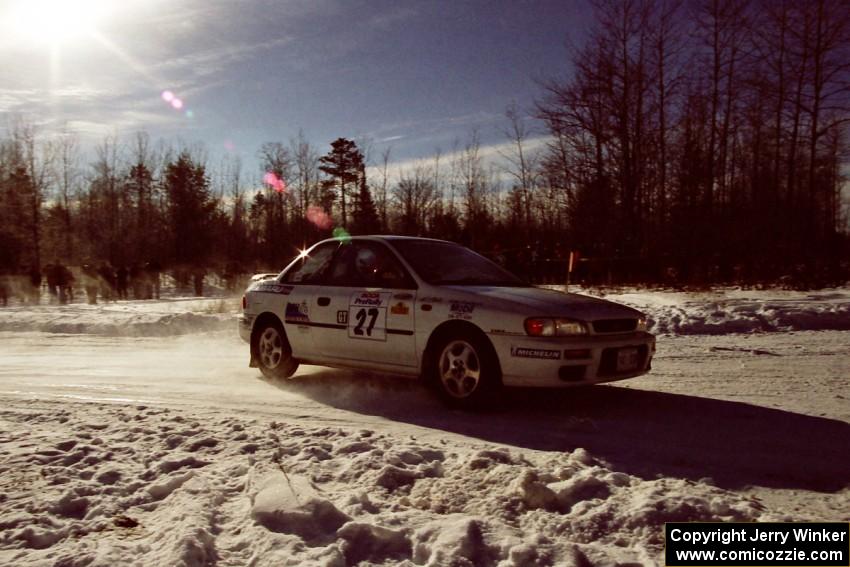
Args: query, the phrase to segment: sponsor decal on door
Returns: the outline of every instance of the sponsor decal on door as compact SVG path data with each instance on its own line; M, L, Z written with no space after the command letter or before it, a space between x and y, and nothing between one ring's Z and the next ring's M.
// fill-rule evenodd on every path
M347 315L348 335L352 339L375 340L386 341L386 334L387 312L391 294L387 292L360 292L352 295Z
M287 303L285 313L285 320L288 322L309 322L309 305L305 302L299 303Z
M397 315L409 315L409 308L408 304L402 302L398 302L392 306L390 310L392 314Z

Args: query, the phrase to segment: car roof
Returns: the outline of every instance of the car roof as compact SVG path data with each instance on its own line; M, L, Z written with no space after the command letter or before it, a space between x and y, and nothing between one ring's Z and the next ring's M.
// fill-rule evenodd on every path
M389 242L398 241L421 241L443 243L461 246L457 243L445 240L421 237L397 235L358 235L354 236L342 236L326 239L330 241L337 240L337 241L350 240L381 240Z

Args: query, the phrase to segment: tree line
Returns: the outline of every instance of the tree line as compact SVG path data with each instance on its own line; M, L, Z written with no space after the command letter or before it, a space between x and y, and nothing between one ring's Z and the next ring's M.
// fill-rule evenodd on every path
M18 120L0 143L0 271L12 272L57 260L74 265L107 262L114 266L151 263L189 272L201 267L227 274L279 269L302 247L341 230L348 234L392 233L443 238L468 244L534 281L563 281L570 250L580 253L575 280L602 282L700 283L724 282L826 285L848 279L847 179L850 108L850 10L839 0L784 1L696 0L600 0L593 3L593 22L581 43L568 48L569 77L540 82L540 98L531 110L509 104L499 125L505 138L493 157L474 131L448 151L393 172L390 148L375 156L370 144L339 137L327 148L318 148L301 132L287 142L267 142L257 150L260 172L245 172L240 159L228 155L214 163L202 147L175 148L141 133L127 140L104 139L87 158L73 132L44 133Z
M558 230L565 225L578 246L593 256L622 258L623 276L657 279L666 271L683 280L774 280L783 277L814 284L846 278L848 252L845 190L848 157L847 126L850 119L850 12L845 1L736 0L660 1L622 0L595 2L595 21L584 43L572 50L573 75L565 81L548 81L537 111L553 138L543 159L542 188L557 192L566 218L547 221Z

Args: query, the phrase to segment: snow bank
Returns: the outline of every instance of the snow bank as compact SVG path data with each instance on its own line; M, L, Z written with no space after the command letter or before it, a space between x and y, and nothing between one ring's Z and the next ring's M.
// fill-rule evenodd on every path
M615 290L607 292L596 289L570 289L579 293L601 297L637 308L647 314L650 330L656 334L688 335L813 330L850 330L850 289L840 289L811 292L800 292L780 290L745 290L734 288L705 292ZM563 286L547 286L556 289L563 290Z
M248 565L494 565L498 566L660 564L664 521L746 521L790 519L784 515L771 514L757 499L696 482L667 478L644 480L613 469L580 448L571 452L518 451L484 444L429 445L415 439L363 429L314 428L211 414L192 415L181 409L30 402L0 410L0 484L0 564L98 566L121 564L202 566L214 563Z
M0 308L0 331L64 333L62 334L87 334L117 336L168 336L199 332L234 330L236 326L235 316L237 307L236 300L185 298L176 299L141 301L124 301L91 305L85 304L18 306Z
M649 316L650 331L659 334L687 335L809 330L850 330L850 289L841 289L807 293L778 290L754 291L735 289L723 289L712 292L698 292L620 290L605 292L595 289L578 289L579 293L598 296L638 308ZM236 299L171 298L157 301L125 301L97 305L75 304L60 306L17 306L0 309L0 331L38 331L56 333L77 333L116 336L166 336L209 331L234 331L239 307ZM563 291L563 286L547 286Z

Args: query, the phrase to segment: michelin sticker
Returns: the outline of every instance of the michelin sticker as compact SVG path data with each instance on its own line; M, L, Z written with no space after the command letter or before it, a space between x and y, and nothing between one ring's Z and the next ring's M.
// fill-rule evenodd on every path
M387 310L391 296L391 292L359 292L352 295L347 316L348 334L349 338L357 339L386 341L386 332Z
M515 357L530 358L553 360L557 360L561 359L561 352L558 350L539 349L522 347L511 347L511 355Z

